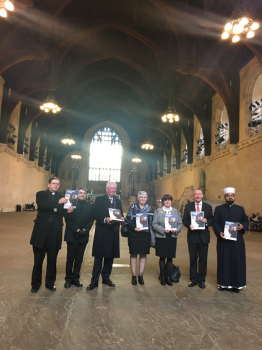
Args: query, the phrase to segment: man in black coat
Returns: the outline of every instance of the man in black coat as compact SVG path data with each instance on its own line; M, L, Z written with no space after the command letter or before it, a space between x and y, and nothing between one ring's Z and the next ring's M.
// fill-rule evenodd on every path
M102 277L102 283L115 288L115 284L110 279L112 268L114 258L119 258L120 254L119 245L119 230L120 222L110 219L108 208L116 208L120 210L122 214L122 221L124 221L121 201L117 198L115 196L117 185L113 182L109 181L106 185L106 195L101 196L96 198L93 210L93 216L96 221L96 228L94 238L92 256L94 256L94 264L92 274L91 284L87 288L87 290L92 290L97 287L100 273Z
M245 244L243 236L248 228L249 224L249 221L243 207L234 204L235 198L235 189L231 187L223 189L224 196L226 203L215 208L213 227L215 233L217 237L217 282L219 291L229 290L238 293L242 288L246 286L246 267ZM225 221L238 223L237 229L237 240L228 240L224 235Z
M208 203L202 202L203 194L201 189L195 189L193 193L194 202L189 203L185 207L183 218L183 223L188 229L187 237L190 260L190 282L187 287L194 287L198 283L200 288L205 288L205 281L207 270L207 265L208 245L210 241L210 233L207 226L212 226L213 218L213 213L212 208ZM200 212L204 212L204 217L201 221L205 223L204 229L194 229L191 223L191 212ZM198 272L197 269L197 264L198 266Z
M49 290L54 291L56 290L54 283L56 279L56 265L57 255L62 243L62 236L63 216L66 212L63 208L63 205L69 201L57 192L60 185L59 178L53 177L49 179L47 191L41 191L36 193L37 214L30 242L33 247L34 257L34 264L32 273L31 292L36 293L40 287L42 282L42 266L45 255L47 252L47 263L45 285Z
M75 208L72 213L68 214L65 219L66 221L66 227L64 239L67 243L67 253L65 285L63 286L66 288L70 288L72 284L78 287L83 287L83 284L79 281L80 275L80 271L83 260L84 253L89 239L89 231L93 224L93 220L92 213L93 205L86 201L87 194L87 190L84 188L80 188L77 198L77 203Z

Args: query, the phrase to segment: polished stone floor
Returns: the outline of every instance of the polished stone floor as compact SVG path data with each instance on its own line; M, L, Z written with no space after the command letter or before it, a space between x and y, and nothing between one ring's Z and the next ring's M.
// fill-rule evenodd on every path
M144 276L145 286L132 286L129 264L128 248L126 239L121 237L121 258L114 261L121 266L115 266L111 277L116 284L116 288L110 288L100 283L98 288L92 291L86 291L86 287L90 280L93 260L91 256L92 239L89 243L82 268L81 280L84 284L84 288L63 289L66 252L64 243L58 257L58 274L56 283L57 291L51 292L42 287L37 294L30 293L30 281L33 259L32 248L29 243L35 212L0 213L0 274L1 278L0 289L0 350L38 350L127 349L146 349L211 350L242 349L255 350L262 349L262 233L246 233L247 267L247 287L238 294L227 292L218 292L216 284L216 240L213 234L209 248L207 288L202 290L197 286L188 289L188 257L185 228L178 238L177 256L174 263L180 267L182 274L180 282L172 287L160 285L158 281L158 260L151 249Z

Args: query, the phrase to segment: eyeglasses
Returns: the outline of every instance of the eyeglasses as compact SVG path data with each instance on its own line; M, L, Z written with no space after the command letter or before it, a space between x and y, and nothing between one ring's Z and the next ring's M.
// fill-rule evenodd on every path
M227 198L231 197L235 197L235 194L227 194L225 195Z

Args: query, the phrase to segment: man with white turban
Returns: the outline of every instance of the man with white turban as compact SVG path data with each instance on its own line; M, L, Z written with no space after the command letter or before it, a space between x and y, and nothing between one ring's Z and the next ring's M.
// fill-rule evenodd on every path
M246 215L243 207L234 204L235 198L235 188L229 187L223 190L225 201L226 203L215 208L213 224L213 229L217 237L217 282L219 291L229 290L237 293L246 286L246 268L245 245L243 236L248 228L249 223L247 215ZM226 221L238 223L237 230L237 241L226 239L224 235L224 229Z

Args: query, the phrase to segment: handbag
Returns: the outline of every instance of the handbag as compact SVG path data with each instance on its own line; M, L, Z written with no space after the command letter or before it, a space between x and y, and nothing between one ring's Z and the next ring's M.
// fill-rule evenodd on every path
M121 236L123 237L127 237L129 236L129 232L128 227L125 222L124 224L123 222L121 229Z
M171 269L169 276L169 278L172 282L177 283L179 282L179 278L181 277L181 273L178 266L175 266L173 263Z

